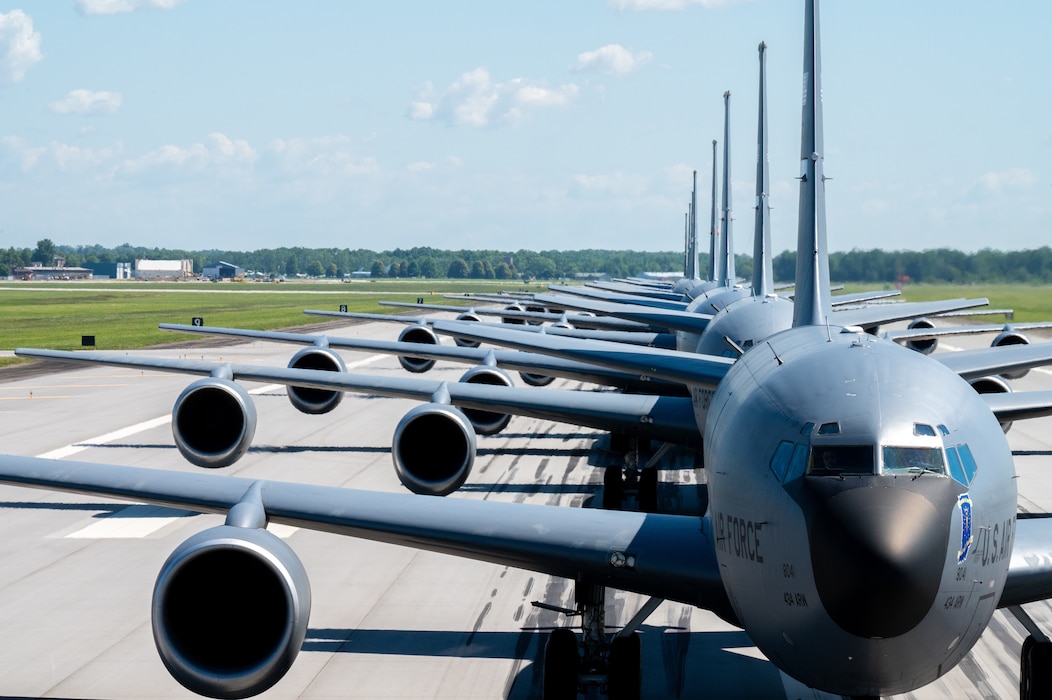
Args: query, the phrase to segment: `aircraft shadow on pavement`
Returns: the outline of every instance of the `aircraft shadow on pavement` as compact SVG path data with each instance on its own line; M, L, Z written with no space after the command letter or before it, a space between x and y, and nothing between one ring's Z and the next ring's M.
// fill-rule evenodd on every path
M514 669L505 689L504 698L536 698L540 691L543 650L550 627L532 627L514 631L454 631L309 628L302 648L303 652L514 660L529 662ZM782 688L778 672L768 661L735 650L752 648L753 644L743 631L691 632L682 629L643 624L641 630L645 697L688 697L712 687L712 669L719 669L719 675L728 688L735 688L734 697L754 697L756 693Z

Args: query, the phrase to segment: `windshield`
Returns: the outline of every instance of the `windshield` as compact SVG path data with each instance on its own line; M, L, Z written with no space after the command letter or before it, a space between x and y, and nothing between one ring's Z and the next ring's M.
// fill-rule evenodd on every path
M873 445L813 445L811 452L811 459L808 470L808 474L814 476L836 476L844 474L875 474Z
M942 449L934 447L902 447L884 446L883 451L883 473L888 474L912 474L931 473L944 475L948 472Z

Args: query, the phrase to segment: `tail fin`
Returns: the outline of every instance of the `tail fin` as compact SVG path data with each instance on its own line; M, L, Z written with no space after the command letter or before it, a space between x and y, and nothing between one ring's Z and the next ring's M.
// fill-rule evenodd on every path
M766 44L761 42L759 46L759 64L758 139L756 181L756 206L754 238L752 291L754 296L762 298L773 291L773 262L771 256L771 243L769 197L770 186L769 177L769 155L766 90Z
M831 313L825 210L825 192L820 45L818 0L806 0L801 151L801 165L797 255L793 326L823 325Z
M729 287L734 285L736 277L734 266L734 254L732 236L732 221L730 161L729 128L729 116L730 92L726 91L724 95L725 103L725 120L723 158L723 183L722 204L723 216L722 237L720 243L720 262L719 281L721 286Z
M718 244L719 234L717 208L717 141L713 139L712 144L713 159L712 157L712 181L710 237L709 258L709 272L708 279L716 282L719 269L717 262L717 257L720 247Z
M690 274L687 276L693 280L698 280L698 256L696 215L697 197L697 171L693 170L693 175L692 194L690 206L690 216L688 230L688 238Z

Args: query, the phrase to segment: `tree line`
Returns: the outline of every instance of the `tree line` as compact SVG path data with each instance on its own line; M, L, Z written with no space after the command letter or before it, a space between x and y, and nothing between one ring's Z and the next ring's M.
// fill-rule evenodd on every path
M133 246L127 243L117 247L57 245L49 239L42 239L35 248L0 248L0 278L12 275L15 268L29 266L35 262L50 266L56 255L64 256L67 266L81 267L91 263L132 263L140 259L193 259L196 272L224 261L252 271L273 275L343 278L362 270L374 277L421 278L522 279L554 280L572 279L580 275L634 276L644 272L673 272L683 270L682 252L647 252L590 249L561 251L444 250L427 247L387 250L288 247L250 251L213 250L199 251ZM950 249L913 251L853 250L829 255L830 278L837 282L892 283L1052 283L1052 248L1044 247L1030 250L1006 251L983 249L972 254ZM773 258L775 280L787 282L795 278L795 251L786 251ZM748 279L752 271L751 255L736 255L737 276ZM700 270L708 270L708 255L701 255Z

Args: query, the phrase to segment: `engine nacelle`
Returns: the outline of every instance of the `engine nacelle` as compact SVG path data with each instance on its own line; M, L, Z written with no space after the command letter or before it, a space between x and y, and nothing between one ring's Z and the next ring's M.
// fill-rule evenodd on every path
M525 308L526 311L536 313L547 313L548 309L542 306L536 305L526 305ZM528 325L541 325L543 321L537 320L527 320Z
M296 409L307 414L318 415L330 412L342 401L343 395L342 391L310 388L288 385L287 390L288 399ZM308 347L295 354L287 367L294 369L307 369L340 372L346 372L346 367L341 357L328 348Z
M477 341L458 337L454 337L454 341L458 346L472 348L479 347L481 343ZM476 314L469 312L464 312L457 316L456 320L460 321L475 322L482 322L482 319Z
M991 347L997 347L1013 345L1027 345L1031 342L1027 336L1020 332L1013 330L1005 330L997 336L991 343ZM1029 369L1024 369L1012 372L1006 372L1000 375L1008 379L1019 379L1028 375Z
M502 317L502 323L516 325L523 325L526 323L524 319L518 318L514 318ZM503 309L506 311L510 311L521 312L525 310L524 306L518 303L511 303Z
M475 432L480 435L492 435L500 432L508 425L511 416L507 414L480 409L470 408L460 408L472 424ZM469 370L458 380L463 383L480 384L510 387L513 383L505 372L495 367L483 366L478 366Z
M179 683L193 692L215 698L243 698L259 694L279 682L294 661L305 639L311 604L309 582L301 562L288 545L267 530L224 525L200 532L180 545L166 561L155 584L152 606L152 621L155 644L166 668Z
M530 386L539 387L547 386L554 381L555 377L551 376L524 372L519 372L519 376L522 378L524 382Z
M172 430L176 446L187 461L199 467L218 468L229 466L239 460L249 448L256 428L256 409L250 397L242 387L231 380L212 377L208 377L193 382L178 397L173 408Z
M439 339L430 327L423 325L413 325L403 330L400 334L398 340L404 342L438 345ZM435 360L409 356L399 356L399 363L408 371L414 373L422 373L431 369L435 365Z
M969 383L975 391L979 394L1011 393L1013 388L1000 376L987 376L970 380ZM1013 421L1008 421L1004 422L1000 422L1003 432L1007 433L1013 425Z
M937 348L938 342L937 337L928 339L906 340L905 345L910 349L925 355L929 355ZM936 327L934 323L925 317L912 320L908 326L910 330L920 329L925 330L933 329Z
M443 496L455 491L464 483L472 468L476 453L475 431L469 419L456 407L446 404L422 404L409 411L397 425L392 442L392 455L397 476L406 487L417 494Z

